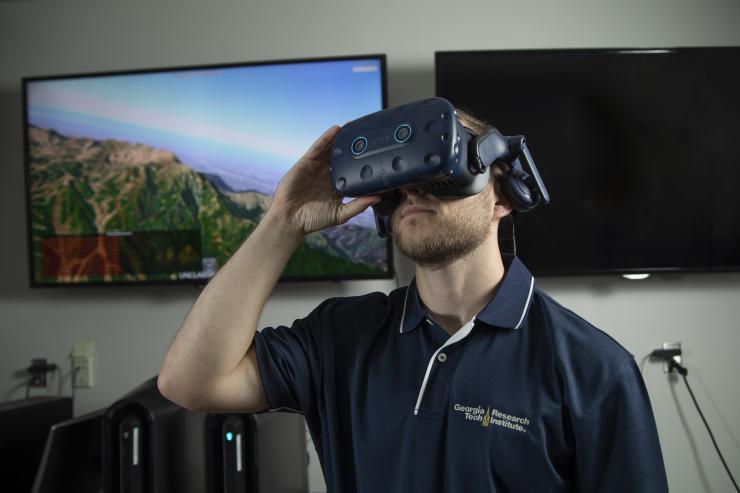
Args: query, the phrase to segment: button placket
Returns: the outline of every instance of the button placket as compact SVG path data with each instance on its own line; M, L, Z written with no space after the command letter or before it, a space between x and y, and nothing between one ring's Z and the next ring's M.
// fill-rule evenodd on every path
M446 353L442 352L444 348L456 343L468 336L474 325L475 321L475 317L474 317L451 337L440 347L437 350L430 360L419 392L414 410L414 415L418 415L420 405L422 401L429 378L435 362L435 360L441 363L445 362L447 358Z

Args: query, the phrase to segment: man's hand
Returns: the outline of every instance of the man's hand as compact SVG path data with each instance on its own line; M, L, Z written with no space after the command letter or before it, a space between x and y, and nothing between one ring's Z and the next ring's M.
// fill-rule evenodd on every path
M367 196L358 198L344 205L341 198L332 188L329 169L331 146L340 128L336 124L323 133L282 179L276 190L272 203L267 213L273 219L279 218L280 222L297 233L306 234L344 223L380 200L380 196Z

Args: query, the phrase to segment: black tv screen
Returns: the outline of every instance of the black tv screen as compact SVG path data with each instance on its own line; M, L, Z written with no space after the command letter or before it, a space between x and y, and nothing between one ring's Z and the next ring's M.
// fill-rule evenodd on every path
M67 284L202 283L214 275L256 226L269 205L278 181L317 137L332 124L341 124L386 107L385 55L205 66L23 79L25 121L28 227L32 286ZM290 259L281 279L285 280L392 278L391 245L376 234L373 215L369 210L344 225L309 235Z
M740 179L740 158L736 148L740 127L740 47L639 50L620 49L436 52L436 94L490 122L506 135L525 135L531 152L551 195L551 204L516 217L516 250L533 272L539 275L713 271L740 271L740 203L736 197Z

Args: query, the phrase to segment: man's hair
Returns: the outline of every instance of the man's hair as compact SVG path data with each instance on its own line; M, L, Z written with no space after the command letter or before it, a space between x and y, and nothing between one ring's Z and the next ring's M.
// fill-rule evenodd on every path
M472 114L469 110L456 107L457 116L463 126L476 136L494 127L487 122L478 118Z

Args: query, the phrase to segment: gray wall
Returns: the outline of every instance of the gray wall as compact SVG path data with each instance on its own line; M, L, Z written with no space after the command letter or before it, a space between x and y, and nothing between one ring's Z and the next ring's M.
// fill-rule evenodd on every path
M435 50L524 48L709 46L740 44L740 3L736 0L628 0L617 2L579 0L502 2L474 0L439 3L419 0L363 2L317 0L229 1L52 1L0 1L0 332L0 399L22 398L24 378L17 372L28 365L31 357L46 357L64 368L64 392L69 394L69 351L76 336L92 336L97 347L95 388L77 392L76 414L102 407L156 372L169 343L198 291L184 287L30 290L28 286L23 179L20 77L26 76L215 63L371 53L388 53L390 104L395 104L433 95L433 54ZM640 360L663 341L682 341L693 387L731 467L740 477L740 387L737 383L740 361L734 354L740 342L740 274L653 278L638 283L610 277L540 279L539 285L621 342ZM646 363L643 370L655 412L672 492L729 491L731 486L682 383L666 376L659 365ZM393 289L391 280L279 286L264 312L262 324L287 323L304 314L326 296ZM312 492L325 489L315 459L310 470ZM401 282L407 281L411 267L401 260ZM678 200L691 200L690 192Z

